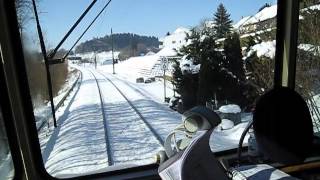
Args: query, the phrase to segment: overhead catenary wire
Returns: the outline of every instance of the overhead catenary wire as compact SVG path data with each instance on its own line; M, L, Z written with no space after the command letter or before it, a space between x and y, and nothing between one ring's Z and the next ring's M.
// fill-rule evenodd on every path
M70 29L67 33L58 44L53 51L50 52L48 56L48 59L54 58L55 55L59 49L65 41L73 31L78 25L85 16L97 1L98 0L93 0L91 3L78 19Z
M111 2L113 0L109 0L106 4L97 15L85 30L75 42L69 50L64 56L63 59L64 59L69 55L73 48L74 48L84 35L90 28L97 19L101 14L108 6Z

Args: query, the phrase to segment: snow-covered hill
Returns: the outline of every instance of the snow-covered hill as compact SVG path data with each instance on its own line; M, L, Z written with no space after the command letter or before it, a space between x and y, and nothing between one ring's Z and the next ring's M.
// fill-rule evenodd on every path
M163 72L161 68L161 57L173 57L177 56L177 51L183 46L187 44L186 38L187 34L191 32L188 28L179 27L171 34L160 39L162 43L161 47L162 49L157 53L148 53L147 55L143 56L132 57L124 61L120 61L116 66L116 72L124 76L131 78L134 82L136 78L143 77L145 78L158 76L162 76ZM99 56L99 58L103 60L108 58L110 54L106 54L97 54L97 60ZM81 57L94 57L94 53L89 53ZM112 67L107 65L107 66L103 68L111 70ZM171 75L170 74L171 65L169 64L170 67L168 67L169 71L167 75Z

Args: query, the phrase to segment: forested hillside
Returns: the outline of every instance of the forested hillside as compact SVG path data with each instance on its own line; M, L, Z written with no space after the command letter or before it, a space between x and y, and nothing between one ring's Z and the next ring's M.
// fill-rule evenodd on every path
M122 52L121 53L121 58L126 58L146 53L149 51L156 51L158 50L159 42L158 38L153 36L144 36L135 34L127 33L120 33L118 34L113 34L112 36L108 35L105 36L100 38L95 38L84 42L78 45L75 49L76 53L82 53L96 51L110 51L112 48L112 39L113 37L114 46L114 50Z

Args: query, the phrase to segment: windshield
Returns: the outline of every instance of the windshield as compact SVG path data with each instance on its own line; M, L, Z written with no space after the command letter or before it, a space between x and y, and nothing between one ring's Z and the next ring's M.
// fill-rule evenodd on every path
M38 28L33 3L28 0L16 0L19 28L24 49L25 61L43 161L46 169L51 176L64 178L156 163L155 155L163 148L163 143L168 134L181 124L181 114L193 107L203 105L218 113L222 121L214 131L210 144L212 151L217 152L237 148L241 134L251 119L256 99L273 86L277 5L275 1L258 0L253 3L249 0L241 1L184 1L116 0L112 1L42 0L34 0L39 20ZM85 10L92 7L76 27L69 37L58 47L59 43ZM243 142L247 145L248 135Z

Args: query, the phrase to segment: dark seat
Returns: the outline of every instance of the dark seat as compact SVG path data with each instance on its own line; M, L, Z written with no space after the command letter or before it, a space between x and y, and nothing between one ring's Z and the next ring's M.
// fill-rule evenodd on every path
M294 164L303 162L306 158L311 156L315 150L313 128L313 124L307 104L304 100L298 93L291 89L283 87L279 87L272 90L263 95L257 102L254 114L253 115L253 126L258 146L262 153L274 161L284 164Z

